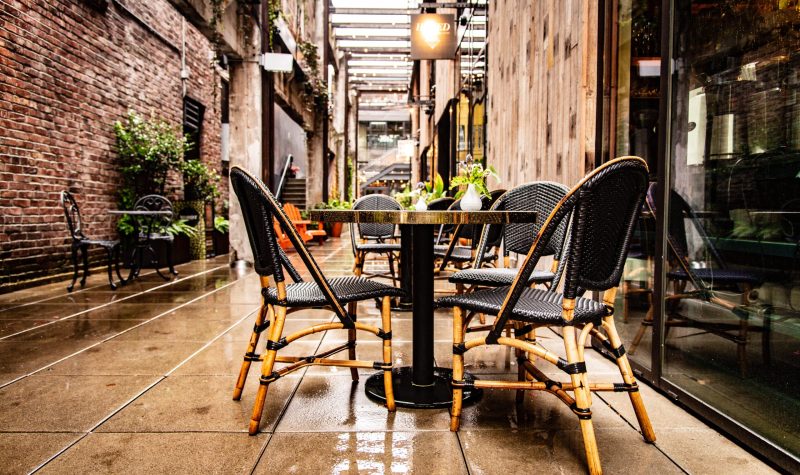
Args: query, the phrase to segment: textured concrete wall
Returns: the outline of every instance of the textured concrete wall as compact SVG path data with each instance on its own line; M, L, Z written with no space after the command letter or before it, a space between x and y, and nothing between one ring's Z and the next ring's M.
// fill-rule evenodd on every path
M490 1L488 41L489 48L487 150L488 162L497 168L504 188L535 180L552 180L572 185L594 166L595 136L597 32L597 3L583 0L544 0L533 2L518 0Z

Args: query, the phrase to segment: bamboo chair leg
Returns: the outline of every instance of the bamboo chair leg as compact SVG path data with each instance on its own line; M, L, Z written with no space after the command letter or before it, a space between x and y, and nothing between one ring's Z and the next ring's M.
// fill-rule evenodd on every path
M388 255L388 261L392 282L393 286L398 286L398 281L394 263L394 255L391 251Z
M391 412L396 411L393 389L393 374L391 370L384 371L384 390L386 397L386 407ZM391 297L385 296L382 301L382 329L387 333L391 333ZM383 341L383 356L384 364L391 366L393 362L391 338Z
M363 272L364 259L365 257L363 253L357 251L356 255L354 267L354 274L357 276L361 276Z
M255 356L257 346L261 331L257 331L260 326L264 323L266 314L270 314L269 321L273 319L273 309L271 305L263 303L256 317L256 321L248 345L235 387L233 395L233 400L240 400L249 370L252 362L251 357Z
M571 374L570 377L574 388L575 402L575 407L574 411L585 413L579 415L580 425L583 437L588 467L591 474L602 474L602 470L593 425L591 418L591 405L589 401L588 388L582 384L582 379L581 374ZM566 354L568 363L573 363L582 362L578 355L577 343L574 326L567 325L562 328Z
M249 434L253 435L257 434L262 416L266 397L268 390L269 382L265 382L264 379L269 377L272 373L277 351L273 349L268 349L264 357L262 365L262 378L256 397L249 427ZM269 335L269 341L278 341L283 331L287 311L286 307L279 306L275 308L274 325L270 328ZM285 292L279 285L278 292L279 298L285 298Z
M349 345L348 354L350 360L356 360L356 347L357 333L356 329L348 329L348 341ZM357 317L357 302L350 302L348 305L348 312L352 317L355 321ZM359 377L358 368L350 368L352 380L355 382L359 381Z
M639 391L628 392L630 399L644 438L648 442L655 442L656 436ZM627 355L628 354L624 354L616 360L621 375L625 383L631 385L636 383ZM604 327L609 338L611 345L615 348L620 348L622 343L614 323L613 316L604 318Z
M453 398L451 410L451 417L450 430L454 432L458 431L460 424L460 420L462 405L463 389L453 386ZM463 342L464 337L463 310L459 307L453 307L453 344L457 345ZM463 355L454 353L453 358L453 370L452 377L454 382L463 380L464 362Z

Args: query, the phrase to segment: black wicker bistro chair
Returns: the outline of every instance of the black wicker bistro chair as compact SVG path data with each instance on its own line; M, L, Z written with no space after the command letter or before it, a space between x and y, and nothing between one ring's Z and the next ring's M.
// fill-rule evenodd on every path
M84 287L89 271L88 249L92 246L98 246L104 248L107 254L107 268L109 284L112 289L118 288L113 279L112 264L114 264L117 275L123 286L126 280L120 275L119 258L119 240L102 240L92 239L84 235L80 210L72 194L67 191L61 191L60 202L65 215L69 231L72 239L71 248L71 257L74 269L72 283L66 288L70 293L73 289L79 275L78 251L82 253L83 275L79 286Z
M522 254L528 253L541 226L537 224L532 225L515 223L507 225L490 225L484 227L477 249L475 261L470 269L457 272L449 277L449 281L457 285L458 293L462 293L472 287L497 287L511 285L519 270L510 267L509 253ZM569 190L565 185L552 182L535 182L515 187L507 192L493 204L491 210L536 211L538 216L548 216ZM554 260L551 270L534 270L529 277L529 284L551 284L555 277L565 237L567 221L565 219L542 252L542 256L553 256ZM483 258L489 248L499 246L499 241L504 242L504 267L483 267Z
M152 264L159 276L167 281L170 277L162 274L157 263L157 256L152 246L154 242L164 242L167 265L171 274L177 276L178 272L173 266L172 255L174 236L167 231L173 220L173 206L169 199L160 195L147 195L138 199L132 208L136 211L161 211L166 213L162 215L152 216L133 216L136 222L139 235L132 259L140 259L139 269L145 253L149 253L152 258Z
M254 269L260 276L262 287L262 305L256 320L233 395L234 400L240 399L251 362L262 361L262 372L249 429L251 435L258 432L268 388L271 383L289 373L310 365L350 367L353 381L358 381L358 367L383 370L387 409L395 411L391 373L392 365L390 298L404 295L401 289L356 276L327 279L304 244L294 226L272 194L260 180L238 166L233 166L230 173L231 184L240 204L254 258ZM343 345L309 356L277 356L279 352L301 338L315 333L346 328L349 340ZM287 314L301 309L326 307L335 313L339 321L315 325L284 336L283 331ZM368 332L383 340L383 361L357 361L355 348L357 331ZM311 276L312 281L303 281L278 245L273 224L273 218L285 232ZM357 301L382 298L382 328L356 322ZM260 334L269 329L264 356L255 353ZM333 355L348 349L349 359L329 359ZM293 282L286 284L284 270L289 273ZM288 363L283 367L275 371L274 363Z
M697 328L734 342L737 346L737 358L740 376L747 377L747 345L750 332L762 332L762 358L766 364L770 359L770 318L765 308L758 312L751 308L751 291L763 283L763 276L755 272L729 268L707 234L698 215L681 195L674 190L670 190L669 221L667 239L670 255L671 268L666 275L668 282L672 284L673 293L667 296L665 334L673 327L686 327ZM730 312L733 317L732 322L709 321L693 318L681 312L679 302L689 299L701 301ZM690 255L686 229L686 220L690 223L700 240L712 266L694 269L690 263ZM647 328L653 326L652 312L648 312L631 344L631 354L636 350ZM655 196L656 187L654 182L648 191L647 204L652 214L656 215L657 208ZM741 294L740 304L736 304L719 296L717 290L727 290ZM763 315L763 326L753 326L751 319L757 312ZM686 289L691 283L691 290Z
M461 416L462 390L468 384L464 380L464 353L477 347L498 344L517 349L519 363L528 373L517 382L477 380L471 383L474 387L548 391L571 408L579 419L589 471L596 474L602 472L592 421L591 391L622 391L628 393L645 439L649 443L656 439L613 319L613 306L616 289L621 277L632 229L646 193L648 173L646 163L638 157L623 157L609 162L590 173L573 188L545 220L512 285L439 298L438 307L452 307L454 316L453 399L451 414L451 430L458 431ZM564 255L564 293L531 288L527 282L550 240L571 214L571 225L567 239L568 251ZM589 383L583 352L588 335L596 336L615 357L623 383ZM533 342L526 341L525 336L532 328L561 326L567 359L559 357ZM466 310L497 315L496 322L487 336L464 341L463 315ZM531 355L554 365L570 376L570 382L555 382L532 363ZM522 324L514 338L501 336L509 320ZM604 291L603 302L580 297L584 291Z
M353 271L357 276L390 278L395 286L397 283L397 274L395 270L395 262L400 251L401 247L399 243L391 242L395 237L395 225L382 223L360 223L355 225L351 223L350 228L351 243L355 260ZM384 195L374 194L362 197L354 202L352 209L357 210L399 210L403 208L394 198ZM364 269L369 254L377 254L387 257L389 268L389 274L365 274ZM358 232L358 238L356 234L356 228Z
M456 293L460 294L482 288L507 286L513 283L519 269L510 268L510 253L526 255L529 251L540 228L540 224L515 224L506 225L490 225L484 227L477 249L475 260L471 268L459 271L450 276L449 281L456 284ZM541 217L549 215L569 190L564 184L543 181L524 184L509 190L492 205L492 210L534 211ZM557 272L565 237L568 220L564 220L542 252L542 257L553 256L553 262L549 270L534 269L528 280L529 286L542 285L550 287L557 278ZM484 267L483 260L487 249L499 247L503 242L504 267ZM465 317L467 332L487 330L484 313L477 313L480 325L470 327L469 323L476 314L472 312ZM535 338L534 332L530 332L529 339Z

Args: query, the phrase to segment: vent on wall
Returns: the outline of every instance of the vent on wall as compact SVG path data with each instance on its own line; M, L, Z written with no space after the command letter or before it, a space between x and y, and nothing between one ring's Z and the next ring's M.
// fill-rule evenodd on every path
M185 155L185 160L200 159L200 155L202 126L205 108L201 103L187 96L188 97L184 97L183 108L183 132L192 145Z

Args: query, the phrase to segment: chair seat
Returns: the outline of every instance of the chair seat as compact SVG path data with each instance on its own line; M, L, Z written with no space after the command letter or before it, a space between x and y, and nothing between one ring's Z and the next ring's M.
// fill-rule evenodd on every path
M449 277L449 282L490 287L508 286L512 284L518 273L519 269L505 268L481 268L479 269L469 269L457 272ZM529 284L551 282L555 277L554 273L547 271L534 270L528 281Z
M763 278L761 275L751 272L735 270L706 268L700 268L696 269L692 269L692 273L708 285L715 284L730 285L739 284L749 284L755 286L759 285L763 283ZM686 272L682 269L677 269L667 273L668 278L675 280L688 280L689 278Z
M80 244L93 245L97 245L106 248L113 248L120 244L118 240L100 240L84 238L79 240Z
M463 246L455 246L452 253L449 258L450 261L459 262L470 262L473 260L471 247ZM440 258L444 258L446 255L448 247L446 246L438 246L434 246L434 256ZM483 260L486 261L490 261L496 259L496 254L490 251L486 251Z
M391 243L361 243L356 245L356 249L363 252L380 253L396 252L400 252L401 248L401 244Z
M359 277L350 276L329 279L329 283L335 296L343 303L358 301L387 296L398 297L405 295L402 289ZM314 282L299 282L286 285L287 297L286 305L291 306L309 307L324 306L328 303L318 285ZM269 304L278 304L277 288L271 287L261 292Z
M525 288L522 293L512 313L513 319L537 324L556 325L562 326L566 323L562 318L562 294L539 289ZM509 291L509 286L494 288L469 293L442 297L435 302L438 307L460 307L465 310L479 312L492 315L498 314ZM607 315L606 307L602 303L590 299L576 298L573 323L598 323L601 318Z

